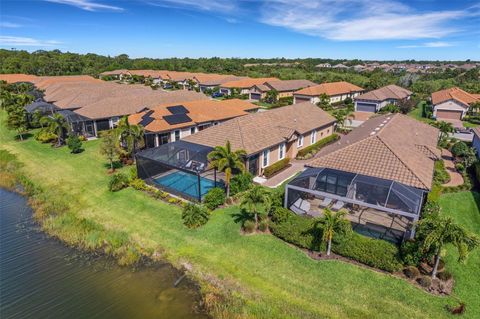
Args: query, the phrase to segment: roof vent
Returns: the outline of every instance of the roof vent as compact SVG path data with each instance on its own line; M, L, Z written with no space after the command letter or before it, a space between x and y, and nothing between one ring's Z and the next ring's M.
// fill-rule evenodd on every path
M385 121L383 121L384 124L388 122L386 119Z
M379 126L379 127L383 127L384 125L382 122Z
M374 129L376 130L374 131L379 131L380 129L380 127L378 127Z
M371 135L375 135L375 131L373 131L369 134Z

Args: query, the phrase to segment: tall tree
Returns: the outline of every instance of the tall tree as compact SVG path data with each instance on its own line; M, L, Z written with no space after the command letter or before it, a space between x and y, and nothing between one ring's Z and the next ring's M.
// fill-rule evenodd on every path
M230 141L227 141L226 146L217 146L208 154L208 158L210 167L214 168L221 172L225 172L226 195L228 199L230 192L230 182L232 175L235 171L244 172L245 170L244 158L246 157L246 153L244 150L240 150L232 151Z
M7 122L7 126L9 129L16 130L21 140L23 140L23 134L27 131L28 125L27 113L25 109L22 107L17 107L15 108L11 108L8 113Z
M429 215L420 221L418 223L418 237L422 238L421 247L426 252L433 251L434 255L434 265L432 271L432 278L436 278L442 250L446 244L452 244L456 249L459 255L458 261L463 262L467 258L468 253L480 245L480 239L475 235L469 232L461 226L455 223L452 218L443 216L439 213L435 213Z
M258 215L265 215L269 212L271 205L271 200L269 191L265 188L259 185L256 185L243 196L240 207L245 210L249 213L254 215L255 223L255 228L258 229L259 220Z
M126 152L128 157L130 157L133 159L135 153L138 147L141 147L144 141L143 139L144 135L144 130L143 126L139 125L131 125L128 120L128 116L123 116L120 120L115 130L118 145L123 148Z
M323 216L318 219L315 224L316 226L321 228L322 232L322 241L327 244L327 248L326 255L329 256L331 252L331 246L334 235L339 232L349 225L349 221L344 218L348 211L342 210L335 213L330 210L331 209L326 208L323 212Z
M50 116L43 117L41 121L42 125L46 125L48 131L55 134L57 136L55 146L59 146L63 145L65 138L65 133L69 130L69 126L66 120L61 114L56 113Z
M330 103L330 98L326 93L322 93L319 97L320 101L317 103L317 107L318 106L324 110L327 111L332 109L332 107Z

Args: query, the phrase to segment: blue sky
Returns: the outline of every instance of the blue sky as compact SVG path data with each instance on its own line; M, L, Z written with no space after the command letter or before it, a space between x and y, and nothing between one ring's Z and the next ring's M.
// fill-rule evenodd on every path
M107 55L127 54L132 57L270 57L302 58L306 57L380 59L480 60L480 1L460 0L411 0L407 1L387 0L208 0L0 0L0 47L30 50L53 49L82 53L90 52Z

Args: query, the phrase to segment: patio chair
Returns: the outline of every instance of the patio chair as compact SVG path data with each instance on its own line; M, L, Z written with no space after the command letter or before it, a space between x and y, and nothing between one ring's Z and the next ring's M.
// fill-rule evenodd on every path
M325 197L322 202L321 202L319 206L322 207L326 207L330 205L332 201L332 199L331 198L327 198Z
M310 208L310 203L307 201L300 198L295 202L295 203L290 206L290 210L291 210L297 214L305 214L309 212Z
M342 201L339 201L339 200L332 206L332 210L337 211L341 209L346 204Z
M190 168L192 165L192 160L191 160L188 162L187 163L185 166L185 168Z

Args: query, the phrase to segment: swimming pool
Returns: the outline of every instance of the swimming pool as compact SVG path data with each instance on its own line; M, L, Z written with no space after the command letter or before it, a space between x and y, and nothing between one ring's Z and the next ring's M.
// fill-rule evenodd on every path
M198 199L198 177L195 175L186 173L186 172L177 171L154 179L155 183L166 188L166 189L170 189L174 192L178 192L187 195L196 199ZM200 190L202 198L210 189L215 187L215 183L213 180L202 177L200 177ZM222 187L218 181L217 183L217 187Z

